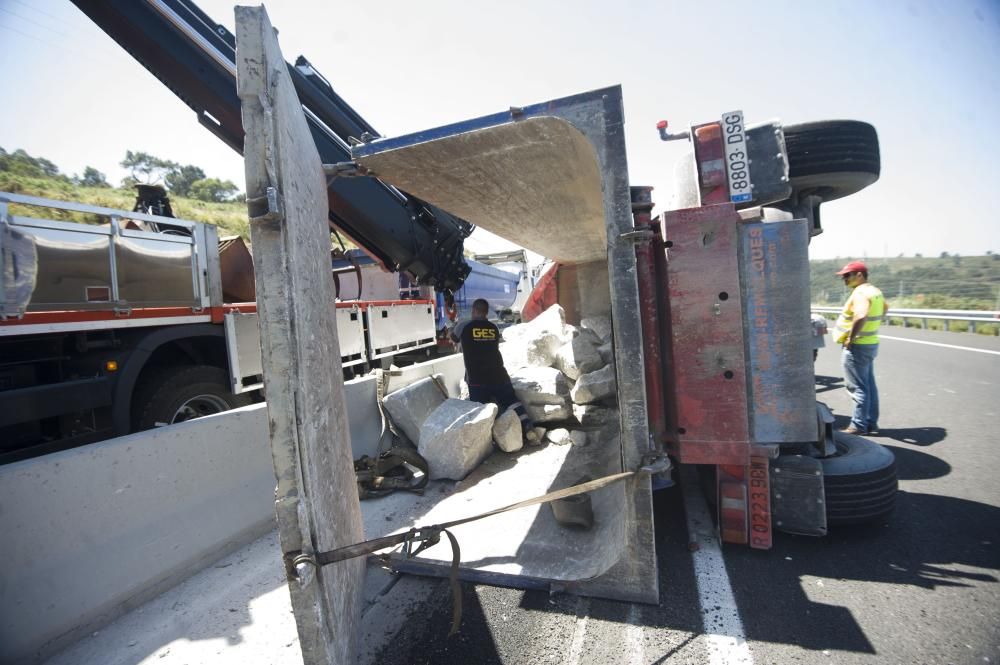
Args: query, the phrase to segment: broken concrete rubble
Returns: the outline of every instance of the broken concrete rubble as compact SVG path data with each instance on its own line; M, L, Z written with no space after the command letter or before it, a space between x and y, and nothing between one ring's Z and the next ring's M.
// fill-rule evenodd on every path
M567 420L572 417L572 412L568 404L564 405L543 405L525 404L524 406L531 420L536 423L550 422Z
M571 383L564 374L557 369L550 367L527 367L518 369L511 374L511 381L516 395L522 403L540 405L550 404L555 405L566 405L571 391Z
M447 399L427 417L420 431L418 451L428 462L430 478L460 480L481 463L492 450L492 431L498 408L495 404L485 404L455 399Z
M419 442L421 427L429 415L447 399L447 395L438 382L435 377L427 377L386 395L383 400L383 405L398 428L413 442Z
M505 343L501 345L501 353L508 371L522 367L546 367L551 366L560 347L569 340L565 324L565 313L560 305L554 305L530 322L508 327L502 333Z
M536 446L542 444L545 438L546 432L546 428L537 426L532 429L534 436L534 440L529 440L528 445Z
M511 407L498 416L494 422L492 429L493 440L500 449L505 452L515 452L523 447L523 436L521 420L516 412Z
M610 317L602 316L595 316L593 317L586 317L581 320L580 328L590 330L597 334L602 340L606 342L610 340L611 336L612 328Z
M613 347L610 341L599 346L597 350L601 358L603 364L607 364L611 363L613 356Z
M617 408L600 405L591 404L573 405L573 414L583 427L587 428L600 427L611 422L619 417L619 413Z
M615 396L617 389L615 374L613 365L607 365L601 369L582 375L573 387L570 394L574 404L591 404Z
M559 348L555 355L554 366L571 379L578 379L581 375L598 370L604 363L597 347L600 343L599 339L594 344L595 336L591 331L581 331L581 334L574 336L572 340Z
M571 435L568 429L564 428L558 428L547 431L546 438L550 443L557 445L563 445L571 443Z

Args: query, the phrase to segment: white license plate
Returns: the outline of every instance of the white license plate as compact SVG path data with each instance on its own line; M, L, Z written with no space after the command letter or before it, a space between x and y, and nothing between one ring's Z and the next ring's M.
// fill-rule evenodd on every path
M731 201L735 203L750 201L752 197L748 152L742 111L737 110L722 115L722 129L724 140L724 150L727 174L729 183L729 192Z

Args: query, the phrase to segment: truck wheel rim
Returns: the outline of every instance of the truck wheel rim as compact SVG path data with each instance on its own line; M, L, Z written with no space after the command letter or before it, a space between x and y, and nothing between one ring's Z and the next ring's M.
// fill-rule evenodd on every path
M228 410L230 407L228 403L219 396L208 394L191 397L178 407L173 416L169 424L174 424L204 416L222 412Z

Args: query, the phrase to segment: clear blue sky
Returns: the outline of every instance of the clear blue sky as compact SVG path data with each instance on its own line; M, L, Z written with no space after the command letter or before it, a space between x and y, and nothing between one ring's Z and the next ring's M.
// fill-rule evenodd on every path
M954 253L969 255L1000 251L1000 225L992 196L1000 182L1000 5L995 0L840 2L628 2L460 1L312 2L284 0L268 7L287 59L303 53L346 99L384 135L400 134L617 83L624 87L629 165L633 184L654 185L657 200L667 202L672 164L682 147L658 141L654 123L666 117L674 128L719 117L722 112L741 107L750 122L777 117L787 123L833 118L855 118L873 123L880 133L882 180L858 195L823 207L824 234L812 241L813 258ZM196 123L194 113L69 3L58 0L0 0L0 68L4 92L0 112L0 146L49 158L65 172L78 173L91 164L116 181L124 175L118 164L128 148L200 166L210 175L244 183L241 158ZM202 0L198 5L220 23L232 28L232 4L217 0Z

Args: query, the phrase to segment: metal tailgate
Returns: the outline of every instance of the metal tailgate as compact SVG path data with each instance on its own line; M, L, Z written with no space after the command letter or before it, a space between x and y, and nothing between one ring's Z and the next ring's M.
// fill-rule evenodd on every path
M514 466L495 455L448 495L424 498L404 508L411 498L391 497L384 511L408 519L389 523L389 531L470 515L575 483L584 474L593 478L639 467L650 446L646 408L635 250L628 233L634 231L625 153L621 88L611 87L395 138L381 139L352 148L354 161L379 178L452 212L498 235L568 266L572 282L559 297L571 321L603 309L612 315L620 408L619 436L608 449L551 446L518 456ZM594 498L597 525L587 533L559 527L546 506L516 512L455 528L463 553L462 578L522 587L559 588L594 596L650 602L658 600L649 477L643 477L599 491ZM446 574L452 561L446 544L399 564L402 568L430 574Z

